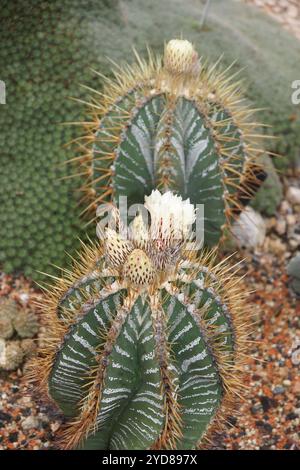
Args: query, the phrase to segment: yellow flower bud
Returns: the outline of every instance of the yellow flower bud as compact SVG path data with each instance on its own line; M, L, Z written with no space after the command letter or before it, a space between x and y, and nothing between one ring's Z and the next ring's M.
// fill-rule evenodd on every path
M199 66L198 59L198 55L193 46L189 41L185 40L174 39L169 41L165 47L164 58L164 65L167 71L173 74L193 74L198 71Z

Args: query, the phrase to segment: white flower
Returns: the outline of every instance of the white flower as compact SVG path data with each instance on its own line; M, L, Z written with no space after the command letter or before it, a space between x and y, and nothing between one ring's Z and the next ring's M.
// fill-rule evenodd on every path
M150 196L145 196L145 206L151 214L150 238L153 240L169 240L169 246L175 241L182 241L187 238L191 227L195 220L195 210L189 199L183 201L181 196L178 196L169 191L163 194L162 194L157 190L153 190Z
M104 232L104 247L107 266L118 271L124 278L126 282L136 286L144 287L156 281L156 274L164 272L166 276L171 276L183 252L186 243L189 239L190 229L196 218L194 206L190 203L189 199L183 201L181 197L169 192L162 194L156 189L145 200L143 213L147 211L151 218L150 227L144 222L142 212L134 218L129 231L129 239L123 238L122 234L111 228L106 228ZM115 213L118 228L121 227L119 212Z

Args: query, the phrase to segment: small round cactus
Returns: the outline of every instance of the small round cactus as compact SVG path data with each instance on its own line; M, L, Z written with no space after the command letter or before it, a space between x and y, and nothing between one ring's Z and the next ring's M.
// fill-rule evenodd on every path
M33 337L38 333L39 325L37 317L35 313L31 311L25 309L19 311L17 315L13 320L13 324L16 331L21 338L31 338Z
M26 338L26 339L21 340L20 344L24 354L24 357L28 358L32 356L36 351L37 349L37 345L35 340L30 338Z
M10 318L4 317L1 314L0 321L0 338L7 339L11 338L14 332L14 329L12 321Z
M0 302L0 338L7 339L11 338L14 332L13 322L13 318L18 314L18 308L17 303L13 300L8 298L6 299L1 299Z
M7 371L12 371L16 369L22 365L24 354L19 341L6 341L0 338L0 369Z
M0 300L0 316L6 317L12 319L17 315L18 311L18 306L16 302L12 299L8 298L3 298L1 299Z
M31 338L37 334L39 327L38 319L35 313L27 309L19 308L17 303L13 300L9 298L1 299L0 306L0 369L7 370L7 371L14 370L20 366L25 358L30 357L35 348L35 342ZM21 341L18 338L26 338Z

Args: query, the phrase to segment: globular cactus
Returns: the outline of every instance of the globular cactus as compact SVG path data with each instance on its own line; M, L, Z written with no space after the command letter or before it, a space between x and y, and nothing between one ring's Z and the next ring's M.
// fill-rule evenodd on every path
M24 338L31 338L35 336L39 328L39 324L37 316L34 312L29 309L25 308L19 308L17 303L12 299L9 298L1 300L0 305L0 338L8 339L16 332L19 337Z
M18 335L22 338L32 338L37 334L39 327L38 319L36 314L32 311L23 309L25 310L20 310L18 314L13 321L14 327Z
M20 344L25 358L29 358L30 357L35 353L37 349L37 345L35 340L30 338L26 338L22 340L21 340Z
M38 331L39 327L38 319L35 313L28 309L20 309L15 301L9 298L5 298L0 300L0 370L2 369L8 371L14 370L22 365L24 358L31 356L35 349L35 343L33 339L29 339L34 337ZM18 340L21 338L26 338L21 341Z
M14 317L18 314L18 308L17 304L14 300L7 298L1 299L0 304L0 338L7 339L13 335L14 331L13 321Z
M17 369L23 363L24 353L22 349L19 341L6 341L0 338L0 369L7 371L11 371Z
M245 307L243 290L233 271L223 262L213 267L214 254L209 252L200 254L189 243L188 226L195 221L194 207L169 191L162 195L156 190L146 199L145 206L150 213L151 221L149 228L139 213L130 224L128 237L122 235L118 209L113 211L116 228L106 228L102 242L84 249L81 261L76 262L75 271L57 282L43 303L45 323L45 346L31 366L31 378L58 406L68 418L68 422L60 437L61 448L108 449L191 449L205 446L211 432L225 417L240 394L242 387L240 377L249 331L250 312Z
M118 204L120 196L126 196L128 204L143 203L145 195L149 195L154 188L164 191L169 190L191 200L192 204L204 204L205 242L209 247L215 245L232 219L249 200L266 176L257 160L262 153L258 143L259 133L256 129L257 125L250 118L254 112L244 105L239 83L235 83L226 71L220 71L217 63L212 66L201 62L192 44L185 40L171 40L166 46L163 60L149 52L149 62L144 61L137 54L137 65L122 67L116 66L114 81L106 78L106 86L103 93L95 92L90 104L91 118L89 122L85 122L86 134L80 141L79 156L72 159L80 163L79 174L88 177L82 189L85 193L83 199L89 201L86 211L95 210L100 202L112 200Z

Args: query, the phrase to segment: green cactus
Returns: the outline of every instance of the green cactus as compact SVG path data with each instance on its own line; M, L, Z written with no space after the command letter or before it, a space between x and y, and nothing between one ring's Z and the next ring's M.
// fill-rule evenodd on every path
M257 125L249 119L253 112L244 106L239 83L234 83L228 73L220 71L217 64L210 66L200 61L191 43L183 40L172 40L165 47L164 60L149 53L148 63L137 56L137 65L115 68L115 80L108 79L102 95L95 91L90 106L92 120L84 123L87 133L80 142L78 158L72 159L80 162L79 174L87 174L87 181L83 187L84 199L90 200L87 209L94 211L100 202L112 200L118 204L120 196L126 196L128 205L144 202L144 195L149 195L155 187L163 191L170 190L190 200L193 204L205 204L205 241L208 246L216 245L232 218L259 188L263 174L258 158L262 152L257 143L258 133L255 129Z
M14 370L22 365L24 358L30 357L33 353L35 349L35 343L33 339L28 339L34 337L38 331L39 327L38 318L34 312L26 308L19 308L18 304L13 299L7 298L3 298L0 302L0 370L2 369L8 371Z
M240 393L240 375L249 329L250 312L245 310L243 290L234 275L223 262L213 268L214 255L208 253L198 256L193 245L188 245L187 227L195 221L194 207L188 202L168 192L162 195L156 190L146 199L145 206L150 213L151 223L148 229L141 215L136 216L129 229L128 237L124 238L119 231L107 227L100 245L86 247L72 274L61 279L50 292L45 302L45 346L31 366L31 378L59 407L68 418L68 423L60 437L61 448L108 449L191 449L204 446L211 431L224 417ZM113 208L113 219L121 226L119 211Z
M7 339L13 335L14 331L13 320L19 312L18 307L16 302L12 299L6 298L2 298L0 301L0 338Z
M33 356L37 349L37 345L34 339L28 338L24 338L26 339L22 339L20 343L25 358L29 358Z
M39 327L38 319L36 314L32 311L25 309L19 311L17 316L13 319L13 325L18 335L22 338L32 338L37 334Z
M11 371L17 369L23 363L24 353L22 349L19 341L6 341L0 337L0 370L2 369L6 371Z

